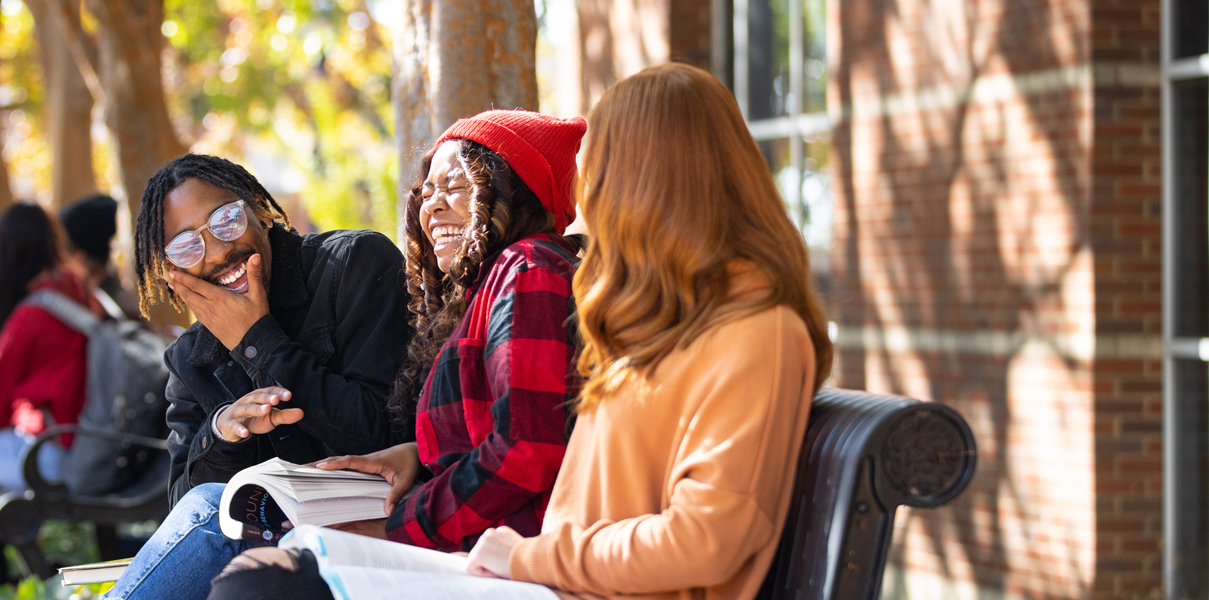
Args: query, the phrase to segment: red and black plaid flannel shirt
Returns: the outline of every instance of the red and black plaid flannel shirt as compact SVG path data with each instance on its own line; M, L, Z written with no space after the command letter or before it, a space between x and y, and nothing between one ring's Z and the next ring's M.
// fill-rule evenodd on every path
M459 326L442 347L428 378L417 407L416 430L420 459L435 476L395 510L387 522L388 536L393 541L446 551L468 550L486 528L507 525L525 536L537 536L570 432L567 407L578 391L580 380L574 365L577 352L572 280L578 260L570 249L548 235L532 235L517 242L482 263L478 283L469 291L470 304Z

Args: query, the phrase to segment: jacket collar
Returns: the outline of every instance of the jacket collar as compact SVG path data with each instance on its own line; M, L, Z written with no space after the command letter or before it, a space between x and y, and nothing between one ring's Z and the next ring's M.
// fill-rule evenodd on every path
M306 287L303 273L301 252L302 238L294 229L288 229L275 222L270 229L268 235L272 257L272 277L269 293L270 314L275 314L300 307L309 300L310 294ZM200 367L207 365L217 360L227 351L215 336L198 321L189 329L197 332L197 337L188 361L191 366Z

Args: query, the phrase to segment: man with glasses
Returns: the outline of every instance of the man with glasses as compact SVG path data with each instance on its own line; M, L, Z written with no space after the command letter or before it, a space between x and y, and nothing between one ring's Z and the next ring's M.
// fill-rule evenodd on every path
M143 197L136 230L136 264L140 308L145 315L151 302L167 301L192 311L198 320L167 350L171 471L171 501L175 505L196 485L228 481L236 472L274 457L302 464L335 455L370 453L407 440L385 413L386 399L412 333L407 312L407 298L400 279L403 256L388 238L372 231L337 231L301 236L290 228L288 218L266 190L244 168L218 157L188 154L167 164L151 179ZM211 485L202 503L216 505L220 488Z

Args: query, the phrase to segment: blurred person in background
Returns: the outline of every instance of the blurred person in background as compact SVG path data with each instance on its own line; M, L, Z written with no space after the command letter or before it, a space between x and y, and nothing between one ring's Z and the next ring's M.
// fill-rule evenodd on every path
M127 319L141 320L137 300L123 288L111 258L111 242L117 231L116 222L118 203L111 197L100 193L82 199L62 210L59 217L67 238L67 257L70 263L89 284L104 293L115 302Z
M0 219L0 401L0 452L0 487L7 491L25 488L22 472L23 454L36 435L52 424L75 423L84 403L87 338L39 307L22 302L33 292L46 289L56 291L100 315L100 307L89 292L86 282L64 266L60 233L54 219L36 204L21 201L9 208ZM65 434L60 443L44 444L39 455L39 468L45 478L59 480L60 464L72 437Z

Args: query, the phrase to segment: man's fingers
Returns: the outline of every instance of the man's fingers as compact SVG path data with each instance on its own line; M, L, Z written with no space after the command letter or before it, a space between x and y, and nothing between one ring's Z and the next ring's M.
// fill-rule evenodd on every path
M249 393L242 397L238 402L244 404L250 403L260 405L275 405L281 402L289 401L292 397L292 393L288 390L284 388L275 386L262 388Z
M207 299L170 276L169 280L170 288L191 308L199 302Z
M174 291L187 290L206 299L212 299L218 288L201 279L184 272L178 271L170 271L169 278L173 285Z
M272 407L268 404L264 404L244 402L238 402L229 408L224 416L237 420L257 418L263 417L269 414Z
M262 274L263 270L262 259L259 254L254 254L249 259L247 263L247 270L248 292L249 296L255 299L258 299L265 296Z
M296 423L302 419L304 415L302 409L293 408L291 409L272 409L270 413L270 423L275 426L290 424Z

